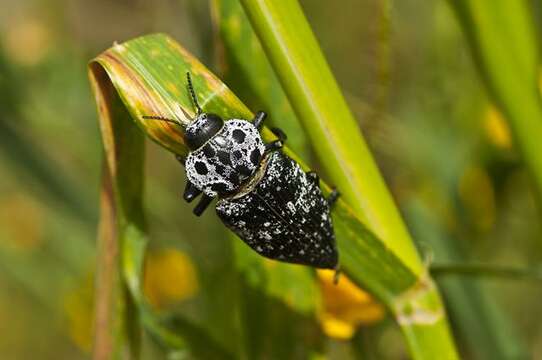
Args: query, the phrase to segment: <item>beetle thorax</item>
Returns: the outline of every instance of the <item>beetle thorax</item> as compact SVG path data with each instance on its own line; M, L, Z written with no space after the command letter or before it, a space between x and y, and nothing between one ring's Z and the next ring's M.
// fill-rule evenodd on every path
M257 128L248 121L233 119L225 122L223 127L218 132L199 147L189 153L185 164L188 180L209 196L223 196L235 193L257 170L265 150L265 146Z

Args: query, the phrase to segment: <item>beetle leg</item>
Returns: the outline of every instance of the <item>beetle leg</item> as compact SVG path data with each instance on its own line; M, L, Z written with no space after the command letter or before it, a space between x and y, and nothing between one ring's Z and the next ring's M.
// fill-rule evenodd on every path
M188 180L187 180L185 188L183 195L184 200L189 203L193 201L196 197L200 195L202 191L200 190L193 184ZM178 154L174 157L184 166L185 164L185 159L179 155Z
M333 188L330 194L327 199L327 202L331 208L340 196L340 192L337 189Z
M286 134L280 129L278 128L272 128L271 130L278 138L278 140L276 140L270 143L266 144L266 147L265 152L267 153L272 152L278 150L282 148L287 138Z
M202 191L200 190L193 184L188 180L187 181L183 196L184 200L188 202L189 203L194 200L197 196L201 194Z
M194 209L193 212L196 216L200 216L206 209L209 205L213 199L213 197L203 194L199 202Z
M263 124L264 121L267 116L267 114L266 113L262 111L258 111L255 115L254 119L253 120L253 125L258 129L260 129Z
M278 139L284 143L287 139L287 136L280 128L274 127L275 128L271 128L272 133L278 137Z
M338 263L335 267L335 273L333 279L333 284L336 285L338 284L340 277L340 276L342 272Z
M307 172L307 176L313 180L315 184L319 185L319 176L316 172L312 171L308 171L310 172Z
M283 146L283 142L280 140L276 140L270 143L266 144L265 145L265 153L268 153L276 151L282 148Z

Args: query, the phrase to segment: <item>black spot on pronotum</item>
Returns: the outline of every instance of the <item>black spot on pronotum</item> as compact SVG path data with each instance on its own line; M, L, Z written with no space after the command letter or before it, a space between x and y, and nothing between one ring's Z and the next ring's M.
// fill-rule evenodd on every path
M233 129L232 135L233 139L238 143L243 143L246 137L246 135L243 131L239 129L235 129L234 131Z
M237 150L236 149L233 153L234 158L237 160L241 159L242 158L242 154L241 151Z
M233 184L234 184L238 183L239 179L239 177L237 173L236 172L232 172L228 177L228 180Z
M225 165L227 165L231 166L231 162L229 153L224 151L218 151L217 155L219 160Z
M215 170L218 174L223 175L225 172L225 168L224 166L219 164L215 164L214 167L215 165Z
M255 166L258 165L259 161L260 161L260 157L261 155L259 150L258 149L254 149L251 153L250 158L250 160Z
M251 175L251 171L248 167L244 165L239 165L236 170L241 174L245 176L247 176Z
M208 170L205 164L206 163L200 162L202 161L197 161L194 165L195 168L198 174L202 175L206 175L208 172Z
M208 158L214 157L216 155L216 151L214 150L210 144L206 144L208 145L204 146L203 151L204 155Z

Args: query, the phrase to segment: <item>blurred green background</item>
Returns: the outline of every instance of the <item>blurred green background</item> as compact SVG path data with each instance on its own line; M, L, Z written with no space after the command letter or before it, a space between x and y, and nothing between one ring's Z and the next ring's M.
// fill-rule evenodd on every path
M52 358L89 358L91 351L94 259L102 153L95 105L87 77L87 62L113 44L152 32L167 32L219 74L224 72L224 64L208 1L124 0L114 1L2 0L0 12L0 359ZM302 6L410 228L428 264L445 264L471 261L524 268L540 264L542 256L540 217L526 169L521 165L505 121L488 98L450 3L443 0L386 1L382 0L347 0L340 3L302 0ZM208 331L213 338L227 343L232 333L228 303L236 300L226 295L234 275L231 240L211 211L196 222L180 196L184 182L183 170L171 155L152 144L147 148L146 205L152 239L144 281L148 299L157 309L175 309ZM542 288L536 280L440 275L436 278L442 287L456 339L464 358L542 358ZM320 324L304 317L293 321L284 305L276 305L273 337L297 336L317 350L269 351L267 358L395 359L408 357L401 337L393 322L372 304L355 323L356 332L341 340L323 336ZM145 358L165 356L152 339L146 339ZM326 303L326 287L321 294L316 281L313 290ZM262 105L251 98L244 99L255 111ZM280 326L295 328L290 335L281 334ZM296 337L281 342L295 349ZM234 80L231 86L242 98L247 89L236 89ZM533 0L531 9L540 11L541 5ZM539 30L542 18L534 16Z

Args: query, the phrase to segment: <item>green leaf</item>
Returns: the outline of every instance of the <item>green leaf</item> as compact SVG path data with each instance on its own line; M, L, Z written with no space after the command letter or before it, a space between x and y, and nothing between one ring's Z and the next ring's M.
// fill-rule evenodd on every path
M140 351L140 331L141 325L169 351L177 351L189 348L193 354L209 358L232 358L231 353L213 340L209 335L197 326L180 317L166 317L155 313L144 300L142 290L142 272L144 260L144 254L148 241L142 205L144 137L131 120L124 103L119 96L126 93L117 93L106 72L98 63L90 63L89 75L98 106L102 136L104 144L104 171L102 185L96 280L96 302L94 354L95 358L120 358L127 354L132 358L138 358Z
M132 233L145 234L145 229L140 202L142 142L135 126L130 126L125 114L111 115L117 108L118 103L111 100L117 96L140 130L160 145L179 155L187 155L181 127L165 122L143 120L142 115L157 115L176 118L183 122L189 121L183 113L193 114L192 104L187 93L184 75L187 71L191 72L198 97L205 111L218 113L225 118L241 118L250 119L254 116L246 107L225 85L184 49L170 38L161 34L142 37L113 47L96 58L90 65L92 79L101 117L102 134L106 151L106 166L114 182L114 201L119 219L111 225L122 234L126 234L129 227ZM419 358L437 354L454 357L453 347L449 341L445 315L437 290L428 276L415 273L389 245L378 238L361 222L345 201L339 200L332 214L341 258L341 265L350 278L370 291L386 304L401 324L413 353ZM140 260L131 263L125 259L123 263L124 277L138 306L140 275ZM145 236L121 236L121 240L136 239L132 244L139 249L144 248L135 241ZM275 139L270 131L265 128L262 132L265 141ZM285 148L286 153L306 168L297 156ZM325 192L329 193L329 186L322 183Z

